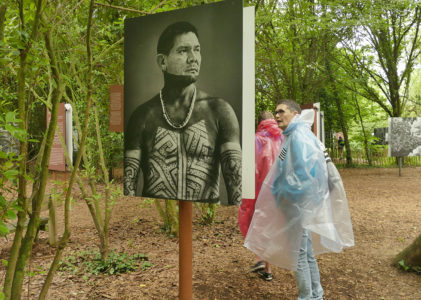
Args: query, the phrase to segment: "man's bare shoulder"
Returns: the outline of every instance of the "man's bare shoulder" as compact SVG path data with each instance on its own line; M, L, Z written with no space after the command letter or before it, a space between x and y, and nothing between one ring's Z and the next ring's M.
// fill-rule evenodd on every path
M159 95L155 95L154 97L136 107L131 116L131 118L133 118L140 121L147 121L148 118L156 116L157 111L161 111L161 105L159 99Z
M222 98L217 96L213 96L205 92L200 90L197 96L197 103L201 105L206 106L214 112L219 113L223 113L229 111L229 112L233 111L232 106L226 100Z

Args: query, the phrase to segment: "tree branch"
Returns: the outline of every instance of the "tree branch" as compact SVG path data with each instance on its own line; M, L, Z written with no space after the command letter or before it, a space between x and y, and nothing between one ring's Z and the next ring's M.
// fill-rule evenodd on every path
M163 0L156 6L151 10L149 11L143 11L135 9L119 6L97 2L94 3L95 6L100 6L107 7L120 10L138 13L144 15L151 14L155 11L165 3L166 3L166 0Z

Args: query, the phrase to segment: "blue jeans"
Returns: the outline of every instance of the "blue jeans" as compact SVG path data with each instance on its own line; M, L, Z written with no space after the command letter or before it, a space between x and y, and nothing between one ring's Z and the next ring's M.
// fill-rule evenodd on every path
M299 255L298 260L298 264L297 271L295 271L295 276L297 284L298 290L298 300L302 300L315 299L319 300L323 299L323 289L320 282L320 276L318 266L313 252L311 236L310 232L308 230L304 229L302 237Z

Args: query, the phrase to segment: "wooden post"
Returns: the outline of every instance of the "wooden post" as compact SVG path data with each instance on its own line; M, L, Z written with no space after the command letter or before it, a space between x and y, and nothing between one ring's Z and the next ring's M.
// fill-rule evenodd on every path
M49 210L48 227L49 242L50 246L55 247L57 244L57 238L56 213L56 209L55 202L52 196L50 194L49 199L48 206Z
M56 219L55 215L56 209L54 200L52 196L50 194L48 201L49 216L48 221L48 226L49 244L54 247L57 245L57 234ZM56 172L57 171L53 170L53 178L55 182L56 180Z
M192 202L186 201L179 201L179 300L192 300Z
M402 157L400 157L398 158L399 170L399 176L401 176L402 161Z

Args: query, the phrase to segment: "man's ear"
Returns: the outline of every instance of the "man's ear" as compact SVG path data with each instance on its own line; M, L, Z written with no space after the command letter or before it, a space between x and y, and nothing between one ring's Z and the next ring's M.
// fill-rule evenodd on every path
M159 67L163 72L166 71L167 67L167 60L165 55L163 54L157 54L157 58L156 56L157 62Z

